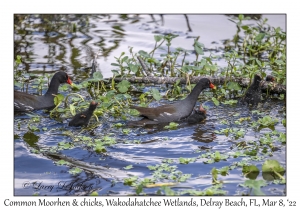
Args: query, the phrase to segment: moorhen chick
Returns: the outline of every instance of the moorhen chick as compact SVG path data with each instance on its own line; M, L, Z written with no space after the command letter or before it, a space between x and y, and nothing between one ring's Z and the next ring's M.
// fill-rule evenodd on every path
M75 115L69 123L69 126L76 126L74 127L83 126L87 126L89 122L91 117L92 117L93 113L96 108L98 104L97 102L93 101L90 104L88 109L82 112Z
M269 82L274 82L275 81L275 77L271 76L273 75L268 75L265 80Z
M56 73L55 73L51 80L50 85L46 93L42 96L37 96L22 92L14 90L14 111L17 112L23 112L41 109L51 109L55 107L54 101L54 97L58 94L58 89L60 84L65 83L72 85L72 82L67 74L67 73L61 71Z
M206 119L206 110L201 106L203 105L200 105L199 110L196 110L195 108L194 112L195 113L193 113L187 118L187 122L190 124L194 124L202 121L205 119Z
M153 108L149 108L134 106L132 106L129 108L139 110L140 116L145 117L139 121L133 121L129 122L129 125L137 125L139 126L149 124L153 124L166 123L174 121L178 121L187 117L191 114L196 103L197 99L199 95L203 89L210 88L214 89L216 88L211 81L207 78L202 78L187 97L183 100L174 103Z
M244 103L245 102L249 104L255 105L259 103L261 100L261 94L260 83L262 79L261 78L257 73L254 77L254 78L252 83L246 92L244 97L243 97L241 101Z

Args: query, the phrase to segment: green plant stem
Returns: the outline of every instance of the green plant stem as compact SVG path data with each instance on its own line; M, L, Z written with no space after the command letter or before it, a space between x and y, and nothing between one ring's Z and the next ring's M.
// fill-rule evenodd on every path
M153 59L154 51L160 47L164 42L166 40L164 40L157 46L156 47L157 41L154 48L149 54L152 54L152 57Z
M279 179L285 180L285 178L280 174L274 170L273 172L279 177L281 178Z
M70 95L75 95L81 98L82 101L85 101L83 97L79 94L75 93L71 93L66 96L64 104L66 108L67 101ZM58 107L57 105L56 107ZM58 105L59 105L59 104L58 103Z

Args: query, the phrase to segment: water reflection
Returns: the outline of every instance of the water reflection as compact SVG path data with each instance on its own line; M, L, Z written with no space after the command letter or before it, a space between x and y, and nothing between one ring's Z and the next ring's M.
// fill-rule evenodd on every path
M194 131L194 132L191 137L193 139L200 142L204 143L208 143L212 142L217 138L215 134L214 134L212 130L205 126L198 126Z
M194 37L201 36L201 42L205 44L206 49L209 48L214 49L211 44L227 37L229 42L236 29L233 23L228 20L224 15L137 15L80 15L76 15L14 15L14 23L15 27L14 36L14 59L18 55L22 56L23 68L27 71L38 73L36 68L28 65L35 63L45 64L44 72L55 70L47 67L50 64L58 66L60 70L65 70L70 74L80 78L87 78L81 73L82 68L90 67L90 63L86 61L87 52L85 51L86 47L90 48L94 53L101 52L101 56L99 60L101 64L101 69L105 77L112 75L110 70L113 68L110 64L115 62L115 57L120 55L123 52L128 52L128 46L134 47L136 51L142 50L151 51L153 47L153 34L164 34L168 31L181 36L174 41L172 47L177 47L179 42L181 47L188 49L192 48L193 39L187 40L188 37ZM223 25L225 27L221 34L215 32L223 29ZM280 16L274 16L276 20L281 20ZM273 16L269 15L268 18L272 20ZM285 26L278 25L284 29ZM191 28L192 32L187 33ZM158 17L161 21L156 20ZM175 28L171 31L168 29ZM210 24L209 28L206 24Z

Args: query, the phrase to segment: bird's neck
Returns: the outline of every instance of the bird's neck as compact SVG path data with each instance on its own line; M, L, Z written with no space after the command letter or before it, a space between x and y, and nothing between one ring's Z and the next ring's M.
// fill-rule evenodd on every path
M258 87L259 89L260 81L254 81L253 83L253 87L257 89Z
M199 95L203 89L203 87L202 83L198 83L193 89L191 92L184 100L192 102L196 102Z
M50 95L54 94L57 95L58 91L58 90L60 83L57 79L53 78L52 79L50 83L49 87L46 93L44 94L46 95Z

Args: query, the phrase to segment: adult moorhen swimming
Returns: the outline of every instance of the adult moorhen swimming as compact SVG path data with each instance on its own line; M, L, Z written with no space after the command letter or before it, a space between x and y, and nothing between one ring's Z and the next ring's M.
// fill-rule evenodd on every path
M254 105L258 104L261 100L261 94L260 83L262 79L261 78L257 73L254 77L252 84L250 86L246 92L244 97L243 97L241 101L250 104Z
M206 120L206 110L201 106L203 105L200 105L199 110L196 110L195 108L194 112L195 113L193 113L187 118L187 122L190 124L192 124L200 122L204 120L205 118Z
M187 117L191 114L196 103L197 99L199 95L203 89L210 88L215 89L215 87L212 83L208 78L202 78L187 97L183 100L174 103L153 108L148 108L135 106L131 106L130 108L138 110L141 116L145 118L139 121L133 121L129 122L129 125L140 125L165 123L174 121L178 121Z
M85 111L82 112L75 115L69 123L69 126L76 126L74 127L83 126L87 126L89 122L91 117L92 117L93 113L96 108L98 104L97 102L93 101L92 101L89 106L89 108Z
M54 101L54 97L58 94L58 89L60 84L65 83L72 85L72 82L67 74L67 73L61 71L56 73L55 74L51 80L49 88L46 93L42 96L37 96L22 92L18 91L14 91L14 111L17 112L22 112L35 110L42 109L51 109L55 107Z

